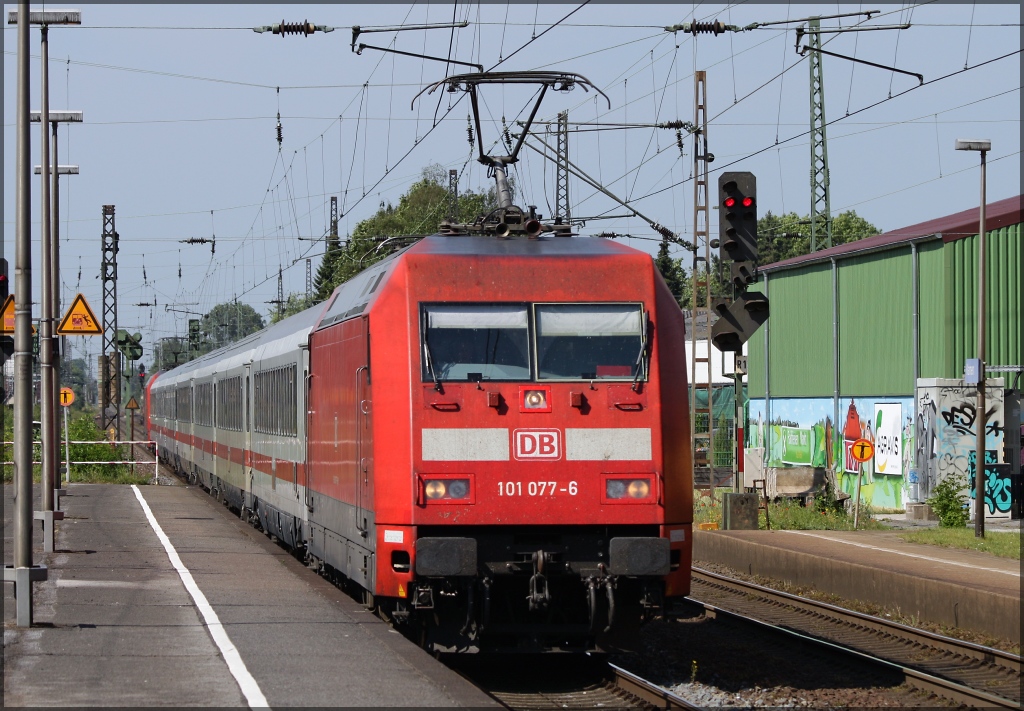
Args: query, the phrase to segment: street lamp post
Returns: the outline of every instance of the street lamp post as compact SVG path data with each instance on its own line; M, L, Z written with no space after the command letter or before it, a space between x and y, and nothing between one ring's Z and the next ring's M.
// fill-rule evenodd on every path
M52 324L57 324L61 312L61 289L59 243L59 174L79 174L78 166L60 166L58 156L58 123L82 123L83 115L82 111L57 111L48 113L48 118L52 128L52 146L53 166L49 166L52 186L52 209L49 214L50 270L51 312ZM53 427L56 432L56 413L60 410L58 396L61 384L60 379L60 360L53 360L51 364L52 370L52 410L54 421ZM59 463L59 436L54 441L54 461ZM30 121L42 123L42 112L32 111ZM48 510L59 508L57 495L54 494L51 506ZM54 492L61 491L59 480L54 479ZM35 167L36 174L43 175L43 165ZM57 339L55 328L51 327L51 339ZM45 143L45 124L43 124L43 134ZM65 349L59 351L64 355Z
M39 25L41 30L41 109L40 113L41 133L41 310L39 340L41 375L40 399L41 404L42 476L42 513L44 524L44 552L54 551L54 484L59 445L56 436L57 391L55 384L53 361L54 302L53 297L55 287L50 218L50 164L48 127L49 117L48 56L48 30L51 25L81 25L81 12L77 10L30 11L22 14L20 9L9 13L9 24L21 24L20 20L27 19L26 25Z
M976 405L975 498L975 536L984 539L985 474L986 382L985 368L986 309L986 250L986 153L991 150L991 141L986 139L956 139L955 150L980 151L980 176L981 180L979 218L978 248L977 252L978 264L977 347L978 371L978 389Z

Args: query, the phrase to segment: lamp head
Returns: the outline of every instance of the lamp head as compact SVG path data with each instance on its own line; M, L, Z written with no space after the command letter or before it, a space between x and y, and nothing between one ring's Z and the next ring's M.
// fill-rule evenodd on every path
M978 151L986 152L991 150L991 141L988 139L957 139L955 145L955 150Z

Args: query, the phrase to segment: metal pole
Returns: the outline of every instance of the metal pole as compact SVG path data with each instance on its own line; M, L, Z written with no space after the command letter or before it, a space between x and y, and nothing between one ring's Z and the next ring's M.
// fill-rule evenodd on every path
M32 565L32 460L32 401L33 393L31 327L32 287L31 283L30 186L29 89L29 9L27 1L18 3L18 66L16 134L16 174L15 339L14 359L15 369L14 445L15 485L14 494L15 516L15 539L14 568L29 569ZM20 575L16 581L17 623L19 627L31 626L32 605L31 582L23 583Z
M51 282L53 290L52 302L53 324L51 335L54 347L59 341L62 346L66 345L66 337L62 338L56 334L56 325L60 323L61 311L61 284L59 254L59 176L58 139L58 123L52 120L52 172L51 176L52 188L51 227ZM56 413L60 411L59 396L61 385L61 371L62 361L66 355L66 348L59 348L60 358L53 358L53 410L55 414L54 425L55 433L59 426L56 420ZM59 474L55 463L54 494L55 509L60 509L58 494L61 488ZM55 435L54 450L54 463L60 462L60 437Z
M986 320L985 308L986 302L986 252L985 248L986 238L986 151L981 149L981 192L978 243L978 316L977 355L979 362L979 375L976 416L977 427L975 477L975 537L984 538L985 530L984 510L985 500L985 440L986 418L986 395L985 354Z
M130 418L130 438L131 442L130 447L130 454L129 459L133 462L130 466L130 472L133 477L134 475L134 462L135 458L134 445L134 430L135 414L134 409L130 411L126 411Z
M861 483L863 475L863 464L859 462L857 467L858 473L858 477L855 488L854 517L854 529L858 528L860 503Z
M742 455L742 451L739 439L739 425L741 420L742 410L742 387L741 389L742 377L735 367L735 357L741 354L737 351L734 355L734 415L733 438L733 461L732 465L733 483L733 489L737 494L742 492L738 465L739 459Z
M50 203L49 176L50 169L49 140L48 73L48 25L41 25L41 104L40 122L41 176L41 314L39 339L41 382L40 396L41 408L42 511L54 511L53 491L55 478L56 426L55 396L54 392L52 335L53 329L53 293L51 263ZM44 527L44 549L52 550L52 528Z
M832 318L833 358L833 409L832 440L828 444L831 448L831 455L835 458L833 462L833 481L831 485L826 481L826 487L835 485L833 493L838 497L840 489L840 476L843 457L835 457L835 448L836 433L839 425L840 397L840 367L838 295L838 267L836 259L832 256L831 260Z
M70 483L70 445L68 419L68 408L64 406L63 411L65 444L66 460L66 475L65 479L67 483Z

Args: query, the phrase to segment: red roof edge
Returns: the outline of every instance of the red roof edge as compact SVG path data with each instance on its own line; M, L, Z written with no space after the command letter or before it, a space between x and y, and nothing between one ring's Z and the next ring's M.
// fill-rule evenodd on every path
M978 234L980 208L976 207L957 213L826 249L761 266L758 271L769 272L830 259L835 257L907 243L925 238L941 236L944 242L950 242ZM986 207L986 233L1022 222L1022 194L1010 198L988 203Z

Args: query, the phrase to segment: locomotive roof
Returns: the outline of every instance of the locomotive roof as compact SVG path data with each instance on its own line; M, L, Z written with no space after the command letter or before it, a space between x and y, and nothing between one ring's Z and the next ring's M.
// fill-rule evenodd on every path
M291 350L308 341L310 331L323 328L363 312L377 294L388 273L403 255L526 257L605 257L643 254L630 247L600 237L556 237L499 239L491 237L467 236L449 236L436 234L428 236L376 263L337 287L327 305L320 303L237 341L166 372L161 379L164 386L194 378L200 378Z
M492 237L434 235L421 240L408 249L411 254L449 255L454 256L470 255L491 256L531 256L554 257L579 256L613 256L637 252L632 248L605 238L589 237L543 237L539 239L516 238L512 239L500 239Z

